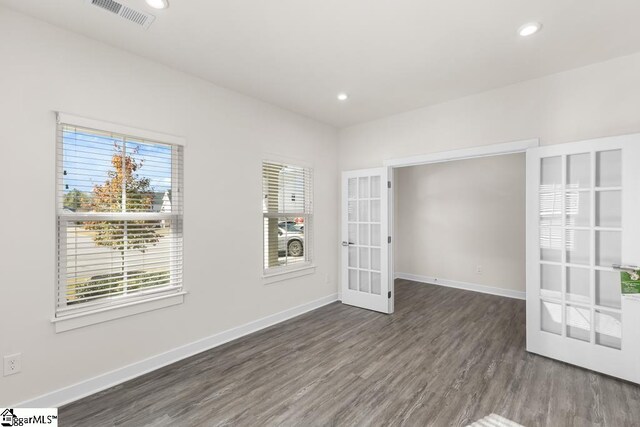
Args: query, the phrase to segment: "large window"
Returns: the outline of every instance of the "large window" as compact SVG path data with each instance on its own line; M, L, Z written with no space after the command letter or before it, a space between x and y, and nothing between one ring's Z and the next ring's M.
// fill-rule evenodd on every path
M58 273L56 303L56 318L82 313L100 311L107 307L128 305L178 293L182 291L182 147L128 135L60 122L57 133L57 209Z
M311 237L312 225L312 172L310 168L276 162L264 161L262 166L263 182L263 224L264 258L264 273L268 274L297 269L310 265L312 253Z

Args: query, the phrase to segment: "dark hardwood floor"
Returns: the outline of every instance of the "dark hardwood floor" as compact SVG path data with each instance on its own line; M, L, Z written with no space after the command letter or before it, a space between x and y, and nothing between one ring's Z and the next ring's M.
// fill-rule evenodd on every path
M462 426L493 413L527 426L640 426L640 387L598 374L525 352L525 301L398 280L396 284L396 313L389 316L335 303L159 370L61 408L60 426L146 425L161 426L237 425L246 426L275 425L298 426L333 425L405 425Z

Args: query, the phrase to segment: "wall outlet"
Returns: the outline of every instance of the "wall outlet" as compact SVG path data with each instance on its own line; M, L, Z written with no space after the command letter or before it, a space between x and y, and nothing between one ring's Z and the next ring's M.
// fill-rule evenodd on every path
M481 265L477 265L476 269L476 273L479 275L482 275L483 271L483 266Z
M19 373L21 370L21 353L16 353L16 354L4 356L4 376L7 376Z

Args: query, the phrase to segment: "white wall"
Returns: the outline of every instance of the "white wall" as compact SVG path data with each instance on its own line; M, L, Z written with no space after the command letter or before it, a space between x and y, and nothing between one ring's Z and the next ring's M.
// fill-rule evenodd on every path
M425 108L420 109L340 130L340 169L345 170L380 166L385 159L395 158L511 141L539 138L544 145L615 135L640 132L640 53L608 61Z
M0 379L0 407L16 403L86 379L262 317L336 293L338 196L337 135L333 128L224 89L157 64L0 7L0 103L3 187L1 220L0 355L22 352L22 373ZM185 285L189 293L181 305L57 334L52 324L55 276L55 209L54 199L55 129L54 109L80 115L186 137L188 144L185 153ZM306 277L265 285L262 280L261 161L265 152L311 163L315 166L315 257L317 272Z
M395 272L450 281L463 282L516 291L525 292L525 154L512 154L498 156L401 168L397 170L395 184L396 219Z

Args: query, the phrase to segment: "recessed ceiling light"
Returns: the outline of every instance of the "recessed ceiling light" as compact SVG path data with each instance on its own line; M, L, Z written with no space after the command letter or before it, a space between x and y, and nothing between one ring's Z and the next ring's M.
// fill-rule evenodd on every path
M337 95L337 99L341 101L344 101L348 99L348 95L345 93L340 93Z
M169 7L169 3L168 0L146 0L146 3L151 7L155 9L165 9Z
M519 28L518 32L520 36L521 36L525 37L530 36L538 32L542 28L542 24L535 22L531 22L533 23L528 23Z

